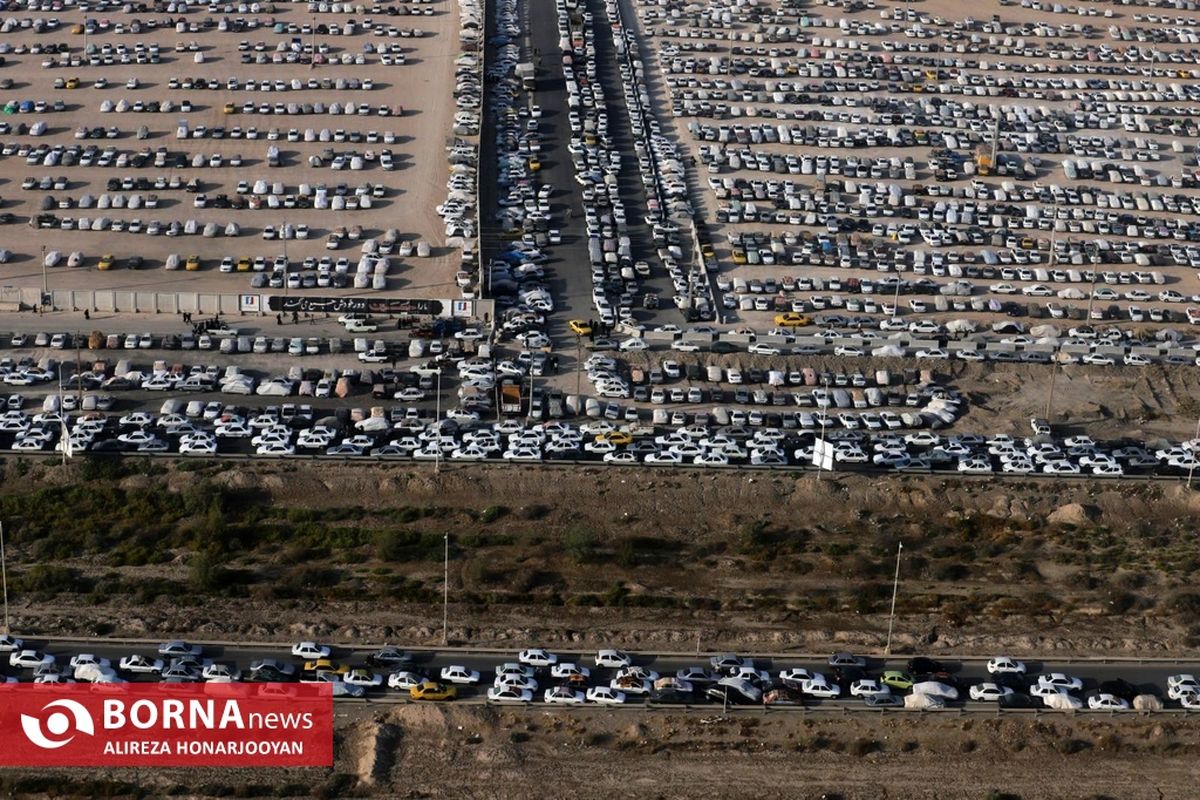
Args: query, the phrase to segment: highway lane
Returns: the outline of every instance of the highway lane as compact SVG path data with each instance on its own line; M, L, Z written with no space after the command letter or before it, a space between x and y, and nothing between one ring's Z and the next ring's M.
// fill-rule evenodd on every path
M1095 690L1100 682L1118 679L1129 681L1140 691L1166 698L1167 676L1182 673L1200 674L1200 662L1168 659L1025 659L1029 677L1055 671L1082 678L1085 692ZM498 665L517 661L517 650L401 648L412 654L414 670L436 677L443 666L460 665L479 672L483 678L478 686L459 686L461 698L482 700ZM120 658L135 653L154 657L158 642L139 640L84 639L42 639L31 636L24 644L56 656L59 665L66 665L72 655L84 652L112 660L114 668ZM271 657L300 669L303 660L290 655L290 644L251 644L205 643L203 658L235 666L246 672L252 660ZM800 667L834 677L826 656L811 654L742 655L753 659L755 667L777 677L779 670ZM634 663L667 676L692 666L708 667L711 653L675 654L631 653ZM987 679L986 658L935 655L936 660L965 687ZM594 667L595 651L548 649L557 654L560 662L572 662L589 668L593 672L589 685L607 684L615 671ZM379 648L334 646L331 659L349 666L365 666L368 655ZM885 670L905 670L908 655L889 658L868 657L867 675L876 677ZM805 708L859 709L864 701L846 696L848 687L844 687L842 700L805 699ZM32 678L29 670L12 669L5 655L0 673L26 680ZM396 699L404 694L387 688L368 692L368 700ZM995 709L995 704L968 701L948 704L955 707L979 710ZM541 691L559 683L551 679L547 670L538 670L539 700ZM712 704L697 694L696 705ZM1179 708L1178 702L1166 702L1169 708ZM629 698L634 705L642 705L637 698Z

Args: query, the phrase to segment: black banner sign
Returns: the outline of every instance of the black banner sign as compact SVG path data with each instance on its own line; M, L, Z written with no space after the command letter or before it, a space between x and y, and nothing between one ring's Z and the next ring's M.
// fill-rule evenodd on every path
M438 316L442 315L444 306L440 300L383 298L337 297L287 296L270 295L267 299L267 307L271 312L293 313L362 313L375 315L400 314Z

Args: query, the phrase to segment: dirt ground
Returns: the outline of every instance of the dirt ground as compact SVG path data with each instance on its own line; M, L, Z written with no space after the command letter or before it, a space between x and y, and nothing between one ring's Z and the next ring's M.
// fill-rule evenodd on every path
M1182 798L1192 796L1200 730L1188 723L1131 721L1127 724L1029 717L997 719L890 716L881 719L808 717L786 713L725 718L704 712L637 714L598 712L571 714L464 708L401 707L360 724L339 756L355 764L357 776L382 796L461 797L528 797L547 792L566 797L600 797L635 794L658 798L726 797L879 799L976 798Z
M801 798L805 800L939 800L943 798L987 798L993 800L1174 800L1194 797L1200 729L1185 721L1081 720L1051 715L993 718L898 714L842 717L810 716L787 712L722 716L717 712L540 711L462 706L397 706L381 712L365 705L339 709L335 767L330 770L99 772L90 790L104 789L109 797L166 793L177 797L284 796L411 798L640 797L662 798ZM66 797L78 774L41 775ZM9 771L1 777L20 788L21 775Z
M885 633L896 545L905 543L894 647L898 652L1168 655L1191 654L1197 641L1187 599L1198 557L1190 526L1200 499L1176 484L961 481L910 477L890 479L638 470L523 468L427 468L287 464L245 468L231 465L125 478L115 485L123 504L140 504L153 493L186 491L197 484L234 490L252 506L276 509L286 547L247 543L227 557L248 590L189 597L191 550L175 546L140 566L113 565L116 553L90 553L54 561L99 581L175 580L180 588L155 596L129 590L14 594L13 626L29 635L59 633L282 641L311 637L338 642L436 644L441 640L442 534L452 540L449 627L452 644L482 646L537 641L549 646L618 646L632 649L824 652L834 645L879 649ZM50 501L69 474L45 465L18 477L9 464L5 510L33 481ZM9 538L9 578L37 565L40 544L16 530ZM408 537L394 551L355 543L364 530L367 543L396 533ZM226 511L232 535L252 537L236 506Z

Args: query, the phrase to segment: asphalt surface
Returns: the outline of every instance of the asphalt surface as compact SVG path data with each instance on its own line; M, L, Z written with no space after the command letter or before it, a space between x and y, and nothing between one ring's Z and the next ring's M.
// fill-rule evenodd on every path
M569 354L575 349L576 337L566 328L569 319L591 319L597 314L591 299L591 271L581 193L567 146L571 136L565 83L561 66L555 0L532 0L524 7L530 46L537 51L537 87L532 99L543 109L539 130L544 136L539 180L556 188L551 200L551 212L562 233L562 243L551 248L550 271L547 282L555 300L555 313L548 318L547 331L558 348ZM609 131L614 145L623 155L620 189L630 222L631 240L637 260L652 255L653 247L647 226L632 222L645 216L645 197L636 178L637 164L632 151L632 138L610 31L596 21L597 76L602 84L609 113ZM671 293L664 271L652 260L652 279L643 285L641 291L658 293L669 305ZM636 309L637 320L653 325L669 322L682 323L682 317L672 307L654 312ZM600 21L604 15L603 4L596 3L589 7Z
M1200 663L1168 660L1076 660L1023 658L1032 681L1041 673L1060 672L1083 679L1085 695L1103 681L1122 679L1134 684L1140 692L1161 696L1167 708L1178 709L1180 704L1166 700L1167 676L1182 673L1200 674ZM517 662L517 652L462 649L439 650L403 648L413 655L413 670L436 677L444 666L459 665L481 673L481 682L474 686L458 685L460 699L482 701L499 664ZM64 668L73 654L88 653L111 660L115 669L120 658L136 653L156 658L157 642L126 640L50 640L30 638L24 644L56 656L58 664ZM252 660L273 658L300 669L304 660L292 656L290 644L270 645L207 644L201 657L247 670ZM798 667L824 673L831 682L835 679L824 655L790 655L752 656L755 668L777 676L780 670ZM633 653L633 663L658 672L662 676L674 675L677 670L695 666L709 668L710 652L698 655ZM988 679L984 658L960 658L937 656L942 667L960 682L964 697L968 686ZM595 651L555 651L561 663L569 662L588 667L592 673L588 685L607 685L615 671L594 667ZM834 701L806 697L804 707L839 710L865 708L862 699L848 696L848 687L843 687L843 698ZM367 656L377 648L333 647L331 659L351 667L365 666ZM905 670L908 656L887 659L868 657L867 676L876 677L886 670ZM386 689L386 670L374 670L385 675L385 687L367 691L367 700L393 701L406 699L408 693ZM961 701L947 703L947 707L995 711L996 703ZM543 690L561 683L550 678L548 670L540 669L537 675L539 689L534 698L540 702ZM2 673L30 681L31 670L13 670L4 654ZM716 705L697 693L696 705ZM643 701L630 697L630 705L641 706ZM144 676L132 676L135 681L149 680Z

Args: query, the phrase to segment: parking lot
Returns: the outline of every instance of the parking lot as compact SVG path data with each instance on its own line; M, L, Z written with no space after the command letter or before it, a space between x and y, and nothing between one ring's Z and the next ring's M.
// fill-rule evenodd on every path
M460 182L473 194L473 178L447 172L446 141L457 120L451 93L461 47L458 16L444 2L364 6L280 3L269 12L258 6L185 6L168 18L129 6L83 12L73 4L42 9L11 4L1 16L21 38L6 38L0 75L11 103L0 129L3 211L9 218L0 275L6 285L41 286L43 252L49 256L47 282L51 289L81 288L236 292L385 294L424 297L456 296L464 235L448 228L435 209Z
M634 4L653 53L647 67L666 88L674 130L688 145L715 248L713 270L725 320L765 330L776 313L793 312L836 325L905 330L917 320L944 334L948 324L986 328L996 321L1023 326L1054 318L1131 328L1153 323L1185 325L1200 319L1187 304L1196 302L1195 159L1195 75L1188 67L1196 19L1164 14L1174 22L1170 33L1155 29L1140 7L1096 4L1054 12L1048 4L995 4L964 17L961 6L936 2L906 5L871 2L801 10L784 3L717 11L676 3Z

